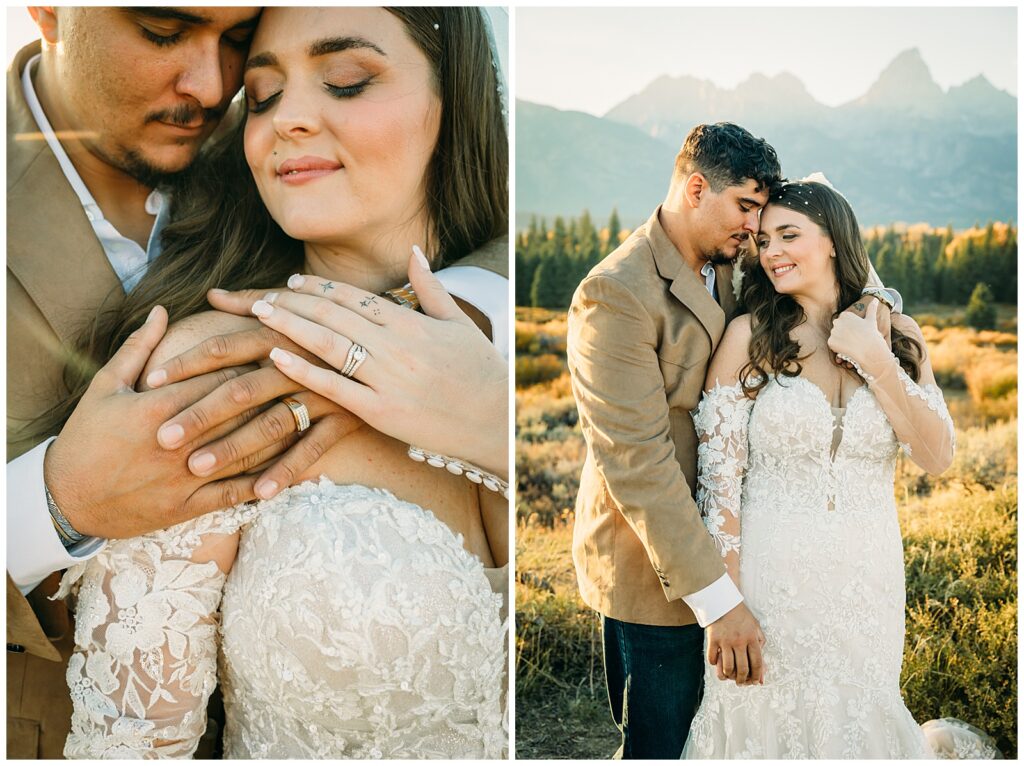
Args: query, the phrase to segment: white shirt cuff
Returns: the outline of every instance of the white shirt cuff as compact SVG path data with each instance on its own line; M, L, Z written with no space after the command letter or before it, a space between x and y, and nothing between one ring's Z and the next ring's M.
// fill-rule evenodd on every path
M743 601L743 597L731 578L728 574L723 574L720 578L696 593L681 597L694 613L699 624L703 628L716 621Z
M473 305L487 317L491 325L492 341L505 360L509 360L509 281L498 274L480 267L455 265L438 271L435 275L449 293Z
M23 594L27 594L51 573L74 565L93 556L105 547L107 540L100 538L87 538L66 551L50 518L45 495L43 473L44 458L52 437L7 464L7 571Z

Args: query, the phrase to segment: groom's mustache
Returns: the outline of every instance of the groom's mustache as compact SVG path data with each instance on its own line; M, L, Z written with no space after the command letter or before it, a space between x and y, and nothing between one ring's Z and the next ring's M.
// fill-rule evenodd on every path
M183 104L178 106L149 114L145 119L146 124L157 121L181 127L196 127L200 124L218 121L224 114L227 108L201 108L188 104Z

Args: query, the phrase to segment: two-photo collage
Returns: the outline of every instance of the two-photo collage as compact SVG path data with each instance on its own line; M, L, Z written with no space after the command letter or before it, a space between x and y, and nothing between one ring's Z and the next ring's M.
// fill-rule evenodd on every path
M6 7L7 759L552 760L645 759L1017 759L1018 7L985 7L136 6Z

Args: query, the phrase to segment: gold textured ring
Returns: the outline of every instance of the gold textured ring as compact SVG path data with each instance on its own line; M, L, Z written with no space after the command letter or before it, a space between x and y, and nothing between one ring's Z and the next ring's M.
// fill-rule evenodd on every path
M295 420L298 433L302 433L310 427L310 419L308 410L305 405L293 398L288 397L281 400L290 410Z

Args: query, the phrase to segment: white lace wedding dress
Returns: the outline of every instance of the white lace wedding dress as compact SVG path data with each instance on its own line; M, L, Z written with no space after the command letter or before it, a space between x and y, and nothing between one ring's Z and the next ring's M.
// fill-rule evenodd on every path
M952 450L953 427L938 387L916 385L901 369L881 395L905 398L904 407L924 414L900 423L899 441L874 392L865 385L854 391L844 411L832 408L820 388L806 378L771 379L752 402L738 386L718 386L705 396L697 411L699 485L697 499L709 529L725 556L739 554L740 590L766 636L764 685L739 687L732 681L719 681L714 666L705 666L704 696L690 729L682 757L731 759L993 757L992 741L964 723L947 718L918 727L902 700L900 678L905 628L905 592L902 542L894 500L894 467L901 440L907 451Z
M67 674L75 711L64 754L70 758L190 758L206 726L206 704L219 679L226 704L225 758L500 758L507 754L507 720L503 714L507 621L503 614L504 570L486 570L449 528L430 513L387 492L354 485L339 486L325 478L288 489L272 500L219 512L150 535L111 542L99 555L65 574L62 596L77 588L76 647ZM202 541L241 530L237 559L226 577L214 562L193 561Z

